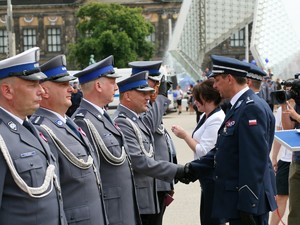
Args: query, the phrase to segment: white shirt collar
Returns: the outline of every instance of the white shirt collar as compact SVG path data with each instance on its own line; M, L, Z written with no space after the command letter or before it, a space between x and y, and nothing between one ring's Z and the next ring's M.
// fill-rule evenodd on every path
M248 90L249 90L249 87L248 86L246 87L245 88L241 90L232 97L230 101L231 105L234 106L234 105L239 98Z

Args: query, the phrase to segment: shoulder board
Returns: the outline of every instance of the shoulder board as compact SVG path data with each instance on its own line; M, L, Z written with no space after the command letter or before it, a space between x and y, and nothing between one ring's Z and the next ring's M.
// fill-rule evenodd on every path
M119 113L117 116L117 117L126 118L126 114L124 113Z
M44 117L38 116L32 119L31 120L34 125L41 125L44 119Z
M85 110L78 110L76 114L75 113L74 118L81 118L85 117L87 111Z
M249 98L251 97L247 97L246 105L247 104L254 103L254 100L252 99Z

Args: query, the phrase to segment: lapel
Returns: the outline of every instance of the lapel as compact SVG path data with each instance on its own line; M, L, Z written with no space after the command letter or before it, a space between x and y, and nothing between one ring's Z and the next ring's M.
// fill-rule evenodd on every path
M123 114L137 124L140 129L148 136L152 136L149 134L151 133L147 128L145 124L137 117L137 115L127 108L121 105L119 105L117 111L118 111Z
M219 129L219 134L220 132L224 127L224 126L228 120L232 117L234 113L245 101L247 97L253 94L253 91L250 89L248 90L240 96L240 97L236 102L232 108L227 112L224 120L222 124Z
M61 120L53 113L49 111L42 108L39 108L34 115L34 117L38 117L39 116L47 118L53 125L59 129L63 129L66 130L67 133L72 136L81 143L87 144L81 140L82 138L78 137L71 128L70 128ZM68 118L66 119L70 119L73 126L77 128L78 126L71 120L73 119ZM81 132L80 131L82 137L83 136ZM55 131L52 132L56 133ZM58 138L60 138L59 136Z
M106 129L107 130L108 130L112 133L117 134L115 135L121 136L121 134L119 130L106 118L92 105L83 99L81 102L79 110L85 110L87 111L94 116L96 120L100 121Z
M116 111L114 115L114 119L118 117L118 115L122 114L123 116L127 117L133 121L133 122L137 123L140 129L148 140L149 140L149 142L153 144L154 142L153 137L150 131L150 129L149 131L141 120L137 118L136 114L134 113L130 110L122 105L119 104ZM125 150L126 148L126 152L127 150L127 146L126 146ZM123 133L122 136L124 139ZM127 143L125 142L124 142L125 144ZM130 155L129 153L128 155Z
M42 139L43 135L33 126L32 125L34 133L35 134L32 133L26 128L12 117L0 108L0 110L1 118L3 122L8 128L12 133L14 133L19 136L20 140L26 144L38 150L44 154L48 155L48 150L47 140L43 138ZM35 138L32 137L35 136ZM42 150L41 148L42 145Z

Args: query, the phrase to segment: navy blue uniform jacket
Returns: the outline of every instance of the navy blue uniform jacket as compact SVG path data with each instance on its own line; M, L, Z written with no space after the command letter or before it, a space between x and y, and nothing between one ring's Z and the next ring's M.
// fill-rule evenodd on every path
M213 217L222 218L239 218L239 211L243 211L255 215L261 215L277 208L275 199L276 191L274 173L272 170L269 155L274 137L275 121L273 114L268 105L251 90L248 90L241 96L232 108L226 115L225 119L218 132L218 137L215 149L207 154L205 158L192 162L192 168L198 175L199 179L208 171L214 170L215 180L215 195L213 205Z

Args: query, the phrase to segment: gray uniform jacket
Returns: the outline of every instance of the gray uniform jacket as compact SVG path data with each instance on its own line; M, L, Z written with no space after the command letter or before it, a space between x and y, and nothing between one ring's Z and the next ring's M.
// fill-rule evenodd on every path
M176 149L170 149L175 147L169 135L163 125L162 120L164 114L167 108L170 101L169 99L161 95L158 95L155 101L152 105L148 104L148 111L142 115L142 119L147 126L151 130L154 140L155 160L161 160L171 162L173 162L172 150L174 153ZM173 190L173 183L166 182L161 180L157 180L157 191L168 191Z
M60 192L54 187L50 193L44 197L40 198L35 198L21 190L14 180L1 151L0 154L0 225L18 225L22 224L31 225L63 225L67 224L64 214ZM14 167L19 175L26 183L29 187L38 187L43 184L48 164L53 164L56 168L56 173L58 176L58 170L56 165L55 158L51 152L45 140L41 138L38 131L32 125L34 134L32 133L7 113L0 108L0 133L6 145L13 162Z
M51 139L48 133L41 127L39 125L43 124L50 128L59 139L76 157L87 161L88 155L94 156L94 151L86 136L82 131L80 137L75 134L64 122L60 120L58 116L51 112L40 107L31 118L33 122L44 135L47 139L51 150L57 158L59 166L62 192L65 213L69 224L91 225L108 224L107 222L101 190L100 178L99 173L95 174L93 166L86 169L81 169L71 163L62 153ZM78 128L76 124L72 121L74 127Z
M123 135L120 130L115 127L107 118L102 115L102 113L91 104L84 99L83 99L77 111L73 114L74 120L86 133L90 141L94 144L94 148L98 149L98 153L100 158L100 174L102 179L104 199L109 222L110 225L130 225L141 224L138 208L133 173L130 158L127 152L128 150ZM84 121L84 119L88 119L95 127L98 133L102 139L108 151L115 157L121 157L122 149L125 151L126 155L122 164L116 166L116 161L109 159L103 155L96 145L87 125Z
M162 161L157 161L152 157L147 156L142 150L138 141L134 130L130 122L126 119L127 117L137 124L139 128L142 139L143 145L145 149L149 154L150 150L150 146L153 145L153 138L151 132L139 118L137 118L135 114L127 108L119 104L114 116L116 125L121 129L124 135L129 148L129 152L132 162L132 167L134 171L134 175L136 184L138 201L140 212L142 214L154 214L159 213L159 209L157 196L156 191L156 182L154 178L163 180L167 182L171 182L174 178L177 171L177 165L168 162Z

